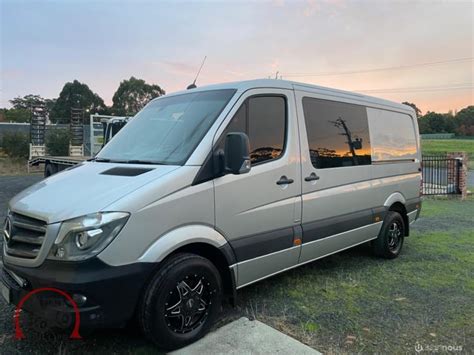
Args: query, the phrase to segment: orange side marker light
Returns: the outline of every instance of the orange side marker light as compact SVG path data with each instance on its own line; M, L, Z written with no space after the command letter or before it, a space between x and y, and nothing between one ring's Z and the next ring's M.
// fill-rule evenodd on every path
M295 237L294 239L294 243L293 241L294 246L298 246L302 244L302 239L299 237Z

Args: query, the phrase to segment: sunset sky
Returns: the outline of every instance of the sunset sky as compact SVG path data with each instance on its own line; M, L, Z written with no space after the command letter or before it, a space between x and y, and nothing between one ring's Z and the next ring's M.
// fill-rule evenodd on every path
M203 57L208 58L197 85L275 76L276 71L285 79L356 91L396 101L414 102L423 112L430 111L446 112L474 104L474 18L473 1L392 1L370 0L353 1L341 0L302 1L161 1L69 0L43 1L1 0L1 78L0 107L9 107L8 99L32 93L48 98L57 97L64 83L76 79L87 84L109 104L121 80L134 76L159 85L168 92L184 89L193 79Z

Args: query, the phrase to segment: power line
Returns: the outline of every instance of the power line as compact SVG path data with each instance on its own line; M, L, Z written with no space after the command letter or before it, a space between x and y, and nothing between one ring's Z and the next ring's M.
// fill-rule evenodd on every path
M471 83L461 83L459 84L454 84L442 86L436 86L414 87L387 88L381 89L355 90L351 90L354 91L364 93L393 93L416 92L445 91L458 90L462 90L473 89L474 87Z
M413 68L425 66L433 66L442 64L455 63L466 62L474 60L474 57L466 57L462 58L459 58L441 61L420 63L416 64L387 67L376 68L368 69L363 69L347 71L334 72L306 73L282 73L282 76L287 77L317 76L328 76L347 75L354 74L375 72L396 70L400 70Z

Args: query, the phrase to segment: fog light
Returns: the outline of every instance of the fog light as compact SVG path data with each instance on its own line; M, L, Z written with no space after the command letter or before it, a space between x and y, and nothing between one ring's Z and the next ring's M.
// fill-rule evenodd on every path
M64 258L65 254L65 249L63 247L59 247L56 251L56 256L59 258Z
M87 297L83 295L79 294L73 294L72 299L73 297L73 301L77 304L75 305L80 306L86 303L87 299Z

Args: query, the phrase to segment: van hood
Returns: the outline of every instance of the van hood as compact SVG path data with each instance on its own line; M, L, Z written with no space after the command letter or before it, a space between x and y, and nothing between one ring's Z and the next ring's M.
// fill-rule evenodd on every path
M9 207L12 211L43 220L50 224L96 212L105 210L107 206L147 184L181 167L180 166L162 165L139 165L91 162L86 162L67 170L61 172L35 184L15 196L9 203Z

